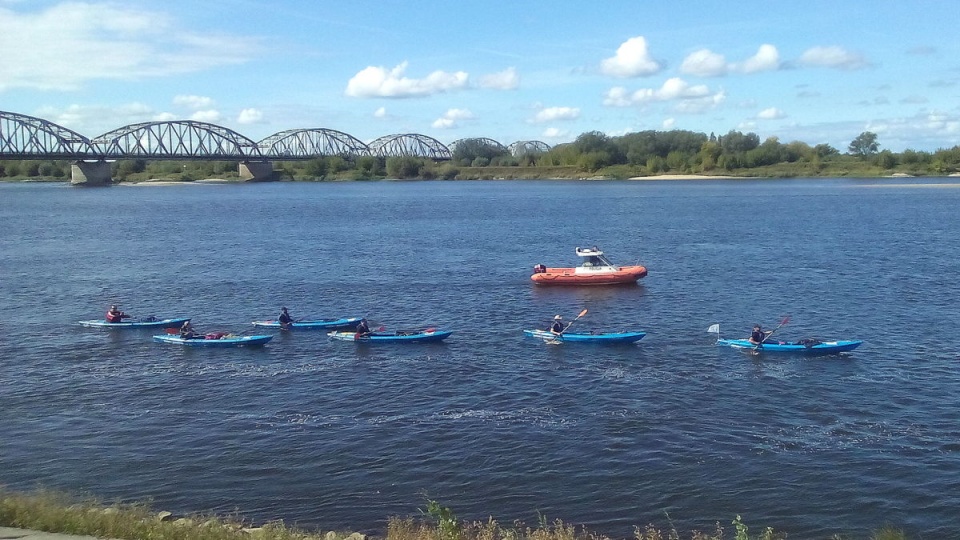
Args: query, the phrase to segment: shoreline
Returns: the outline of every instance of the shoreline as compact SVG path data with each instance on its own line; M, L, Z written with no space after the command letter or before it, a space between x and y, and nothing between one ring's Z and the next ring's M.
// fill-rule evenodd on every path
M681 181L692 180L696 181L729 180L789 180L799 178L831 178L857 180L870 179L883 179L900 180L922 178L960 178L960 172L933 176L901 173L879 176L826 176L794 177L764 176L743 176L712 174L664 174L621 178L602 175L546 178L542 177L516 178L505 178L494 176L483 178L453 179L448 181L504 180L515 181L562 181L566 180L583 181ZM255 182L236 178L208 178L196 180L153 179L130 181L119 181L108 184L115 186L171 186L196 184L200 185L288 182L295 180L276 180ZM369 182L386 181L440 181L444 179L431 179L417 178L405 179L378 178L374 179L354 180L328 179L296 180L298 182L340 182L363 181ZM1 183L70 183L70 179L36 178L1 179ZM930 187L944 184L928 183ZM906 186L915 186L918 184L902 184Z
M727 175L709 175L687 174L663 174L665 175L642 176L626 178L629 180L638 180L642 181L657 180L723 180L730 179L755 178L753 177L742 177Z

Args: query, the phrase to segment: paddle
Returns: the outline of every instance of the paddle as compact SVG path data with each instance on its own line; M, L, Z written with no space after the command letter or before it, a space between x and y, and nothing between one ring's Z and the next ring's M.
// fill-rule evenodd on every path
M790 321L790 315L784 317L778 326L764 336L764 338L755 346L754 351L758 351L758 350L769 337L775 332Z
M576 318L569 322L561 331L551 338L546 339L545 342L553 344L557 344L562 342L562 336L565 331L575 322L580 318L587 314L588 310L587 309L583 309Z

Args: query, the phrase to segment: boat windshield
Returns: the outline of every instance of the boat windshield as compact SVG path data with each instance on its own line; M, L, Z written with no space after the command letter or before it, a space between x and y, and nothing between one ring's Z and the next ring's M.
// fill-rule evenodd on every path
M612 262L607 259L604 255L598 255L596 258L599 260L601 265L608 266L614 266Z
M608 259L601 255L597 256L596 255L592 256L586 257L582 265L584 267L613 266Z

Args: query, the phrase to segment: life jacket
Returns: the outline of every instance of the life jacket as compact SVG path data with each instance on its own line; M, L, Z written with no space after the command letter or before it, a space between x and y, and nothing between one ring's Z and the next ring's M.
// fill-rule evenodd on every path
M117 323L122 322L122 314L123 313L119 312L115 314L109 310L106 314L106 321L110 323Z

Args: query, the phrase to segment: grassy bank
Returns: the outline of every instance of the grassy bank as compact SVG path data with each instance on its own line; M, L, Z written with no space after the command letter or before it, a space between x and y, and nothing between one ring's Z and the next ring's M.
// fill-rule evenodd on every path
M238 516L221 517L198 514L180 517L150 509L146 504L106 504L92 498L80 499L60 493L44 491L29 494L15 493L0 489L0 526L69 534L128 540L366 540L367 536L359 533L306 531L277 522L256 525ZM382 536L383 540L603 540L607 538L559 520L549 522L544 518L535 528L516 523L507 528L492 520L473 522L461 522L451 510L429 499L417 517L391 517ZM753 531L737 516L732 522L725 526L718 522L711 532L691 531L683 536L673 527L664 530L652 525L635 528L633 540L679 540L684 537L693 540L770 540L787 538L787 534L768 528ZM871 540L903 540L907 538L902 531L889 527L876 531L870 536ZM834 539L854 538L837 535Z

